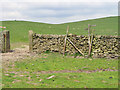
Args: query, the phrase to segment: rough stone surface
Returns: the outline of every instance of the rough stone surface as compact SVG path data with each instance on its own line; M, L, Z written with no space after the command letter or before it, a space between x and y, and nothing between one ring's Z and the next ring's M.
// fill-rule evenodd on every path
M94 36L92 42L92 57L97 58L118 58L119 56L119 42L118 42L120 38L120 37L116 36L109 36L97 35L99 36ZM43 35L34 33L33 36L33 40L32 44L33 48L33 52L40 53L46 52L47 51L54 52L58 52L62 54L63 52L65 35ZM88 41L88 37L86 36L80 35L82 36L73 35L69 34L71 35L68 35L68 38L74 43L76 47L80 50L86 55L88 54L89 48ZM79 52L72 46L68 40L67 40L66 44L66 48L65 53L70 54L74 54Z

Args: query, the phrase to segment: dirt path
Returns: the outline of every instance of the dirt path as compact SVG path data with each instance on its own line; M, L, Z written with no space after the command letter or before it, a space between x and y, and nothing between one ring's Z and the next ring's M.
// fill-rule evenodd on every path
M46 71L34 72L33 73L39 74L40 73L44 74L49 73L82 73L80 72L89 73L96 72L109 71L117 71L119 70L108 69L110 68L106 69L102 69L92 70L81 70L81 69L74 71L76 70L66 70L54 71Z
M109 69L108 67L108 69L104 69L90 70L80 70L82 69L78 70L66 70L52 71L44 71L32 72L34 74L44 74L57 73L82 73L80 72L89 73L99 72L108 71L119 71L117 70ZM4 73L11 73L20 74L25 73L29 74L31 72L23 71L25 72L21 71L17 72L11 71L12 72L7 71Z
M22 59L27 56L30 56L28 49L30 48L26 45L24 45L24 48L16 48L10 52L6 53L2 53L2 61L5 62L3 61L7 62L5 61L11 61L15 60Z
M29 53L29 46L28 45L24 45L20 48L16 48L10 52L5 53L1 53L2 59L2 66L4 67L10 63L8 62L12 62L17 61L23 59L29 58L35 56L33 57L37 56L33 53L31 53L33 54Z

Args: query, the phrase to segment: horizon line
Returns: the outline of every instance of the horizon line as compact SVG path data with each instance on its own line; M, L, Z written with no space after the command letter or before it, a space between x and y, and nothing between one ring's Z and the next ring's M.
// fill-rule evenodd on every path
M118 15L114 16L105 16L93 19L80 20L79 21L75 20L77 21L71 21L60 23L50 23L37 21L27 20L16 20L18 19L12 20L0 20L1 22L6 21L20 21L33 22L39 23L50 24L64 24L77 22L90 20L94 20L99 19L112 17L118 17Z

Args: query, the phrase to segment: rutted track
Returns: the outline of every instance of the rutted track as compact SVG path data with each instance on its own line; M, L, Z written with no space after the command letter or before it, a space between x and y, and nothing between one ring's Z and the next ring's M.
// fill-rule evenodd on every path
M38 74L47 74L50 73L48 74L55 73L82 73L80 72L89 73L99 72L108 71L119 71L115 69L116 70L111 69L107 68L109 69L104 69L90 70L80 70L82 69L78 70L67 70L53 71L43 71L33 72L31 73ZM17 72L11 71L12 72L7 71L4 73L13 73L17 74L28 73L29 74L31 72L23 71L25 72L21 71Z

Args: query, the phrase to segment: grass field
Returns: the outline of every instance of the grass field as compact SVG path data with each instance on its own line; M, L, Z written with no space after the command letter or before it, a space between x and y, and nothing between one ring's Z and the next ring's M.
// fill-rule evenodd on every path
M72 58L67 56L63 57L60 55L56 53L52 53L48 54L42 54L42 58L27 59L15 62L16 63L12 63L9 65L9 69L7 71L3 69L3 81L2 81L4 89L5 88L18 88L16 87L25 88L117 88L118 86L118 71L104 71L104 69L117 70L118 68L118 60L96 59L88 59ZM46 79L51 76L53 75L56 76L50 79ZM84 72L79 72L77 71L81 70ZM45 73L40 73L43 71ZM69 71L74 71L72 72L67 72ZM99 71L94 71L94 70L98 70Z
M3 88L117 88L118 86L118 60L99 58L100 59L84 58L73 58L73 56L63 56L57 53L45 53L38 55L41 57L29 57L25 59L22 59L16 62L15 62L5 60L11 64L5 66L5 63L2 65L6 68L2 68L2 80ZM87 35L87 31L83 30L88 27L86 26L89 24L94 24L97 26L92 29L96 29L95 34L102 35L117 35L118 31L118 17L114 16L116 17L111 17L96 19L77 22L61 24L48 24L35 22L23 21L4 21L2 22L2 26L6 26L8 31L9 29L10 31L11 47L12 51L14 48L25 48L20 46L24 45L28 45L28 30L32 30L37 33L42 34L66 34L66 29L68 24L70 26L69 33L80 35ZM54 75L54 77L50 79L46 79L51 76ZM10 53L12 56L12 52Z
M10 30L11 41L12 43L15 42L28 42L28 32L29 30L33 30L35 33L44 34L66 34L66 29L68 24L70 26L69 33L80 35L87 35L87 31L85 30L84 29L88 27L88 24L96 25L97 26L92 28L96 30L95 33L95 34L102 35L117 35L118 31L118 17L116 16L114 17L109 17L97 19L89 20L82 21L69 23L61 24L48 24L35 22L23 21L4 21L3 20L2 25L8 27L5 29Z

